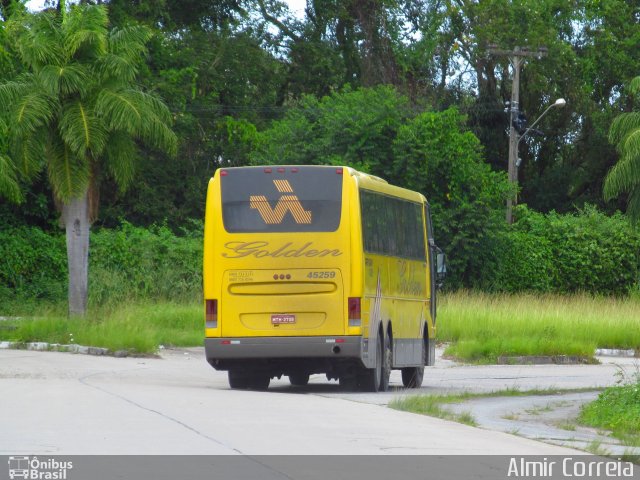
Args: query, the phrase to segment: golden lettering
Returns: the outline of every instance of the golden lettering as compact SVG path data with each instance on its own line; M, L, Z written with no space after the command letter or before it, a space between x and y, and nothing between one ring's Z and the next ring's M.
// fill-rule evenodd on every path
M221 253L224 258L243 258L247 257L260 258L270 257L273 258L278 258L282 257L287 258L341 256L343 252L338 249L330 249L318 250L313 248L313 242L306 242L300 246L296 246L291 242L272 248L269 242L260 241L248 242L241 242L235 241L226 243L225 248L229 251Z

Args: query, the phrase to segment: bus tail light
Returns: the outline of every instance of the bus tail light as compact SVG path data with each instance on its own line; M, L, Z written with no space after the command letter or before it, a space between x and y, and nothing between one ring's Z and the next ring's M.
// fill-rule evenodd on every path
M206 317L205 315L206 324L206 328L217 328L218 320L218 303L217 299L207 299L205 301Z
M348 311L349 327L361 327L361 297L349 297L348 302Z

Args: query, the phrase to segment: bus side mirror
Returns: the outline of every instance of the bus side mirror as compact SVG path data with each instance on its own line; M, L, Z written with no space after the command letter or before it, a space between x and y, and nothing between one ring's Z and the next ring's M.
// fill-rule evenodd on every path
M436 256L436 281L438 288L442 287L447 273L446 260L446 255L442 251L438 249Z

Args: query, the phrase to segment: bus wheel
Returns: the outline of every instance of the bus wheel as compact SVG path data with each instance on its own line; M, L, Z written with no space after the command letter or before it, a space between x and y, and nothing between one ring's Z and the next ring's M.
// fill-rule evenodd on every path
M422 354L422 359L421 366L417 367L410 367L401 369L403 385L407 388L418 388L422 385L424 374L424 365L426 364L428 343L425 343L423 347Z
M339 377L339 384L342 390L349 391L353 391L357 389L358 385L358 378L354 376L343 376Z
M270 376L262 374L254 374L250 379L248 385L248 389L259 390L267 390L269 386L270 382Z
M310 376L308 373L301 373L300 372L289 375L289 380L292 386L305 386L308 384Z
M244 389L248 388L249 384L249 379L247 375L243 372L236 370L230 369L228 372L228 380L229 384L232 389Z
M383 341L382 334L379 334L376 344L376 364L374 368L364 370L359 379L359 383L362 390L372 392L378 392L381 388L381 384L383 365Z
M382 360L382 362L380 388L381 391L387 391L389 387L389 383L391 371L392 354L391 345L391 338L387 335L384 340L384 346Z
M403 385L407 388L418 388L422 385L424 374L424 366L419 367L410 367L401 369Z

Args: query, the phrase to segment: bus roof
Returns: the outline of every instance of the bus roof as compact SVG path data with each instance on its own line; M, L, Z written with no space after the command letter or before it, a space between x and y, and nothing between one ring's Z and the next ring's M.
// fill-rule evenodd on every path
M346 166L326 165L265 165L261 166L222 167L216 171L216 176L220 175L220 171L231 170L256 169L270 169L277 172L280 169L295 169L299 167L325 169L329 168L336 169L342 169L355 179L358 187L395 197L401 198L418 203L426 203L426 198L421 193L390 184L384 179L380 177L359 171L351 167Z
M361 172L348 167L343 167L348 170L351 176L355 177L359 188L364 188L364 189L407 200L419 203L426 203L426 198L421 193L390 184L385 180L379 177Z

